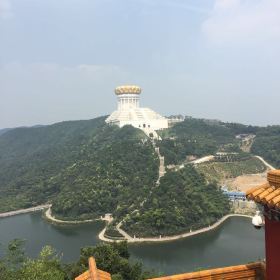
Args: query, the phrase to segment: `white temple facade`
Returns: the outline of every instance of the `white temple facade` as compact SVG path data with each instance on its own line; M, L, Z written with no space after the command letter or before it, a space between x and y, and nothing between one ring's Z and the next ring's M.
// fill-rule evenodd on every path
M141 88L137 86L120 86L115 89L115 93L118 99L118 108L106 119L106 123L118 125L120 127L127 125L131 125L137 128L139 128L145 131L150 130L159 130L163 129L168 128L168 122L167 118L163 117L159 114L148 108L141 108L139 105L139 99L141 92Z

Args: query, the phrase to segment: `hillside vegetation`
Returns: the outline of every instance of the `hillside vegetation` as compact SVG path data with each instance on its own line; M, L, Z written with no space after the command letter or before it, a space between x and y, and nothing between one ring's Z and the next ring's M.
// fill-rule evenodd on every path
M276 168L280 168L280 126L269 126L265 128L264 128L258 132L254 142L252 146L251 151L255 154L259 155L263 157Z
M116 210L120 213L135 203L154 185L157 178L158 164L158 159L151 144L140 130L129 127L119 128L105 125L103 118L87 121L67 122L39 128L30 128L16 129L6 133L0 137L0 211L5 211L28 207L52 201L54 213L60 216L72 218L93 217Z
M156 277L155 273L144 270L142 263L131 260L128 248L127 243L102 244L92 247L85 247L81 249L80 256L76 262L69 264L64 264L55 250L49 246L45 246L41 251L38 257L34 258L27 258L24 247L24 242L21 240L13 240L8 245L8 247L4 256L0 258L0 280L13 280L17 279L24 280L72 280L88 270L88 258L94 256L95 258L98 269L105 271L111 274L113 280L142 280Z
M189 118L160 133L163 139L164 140L158 143L162 153L165 157L165 161L167 165L172 164L179 164L185 161L187 156L201 157L218 152L234 152L241 153L242 140L235 137L238 135L246 134L255 135L250 152L256 155L260 155L266 160L277 168L280 168L280 126L278 125L263 127L254 126L235 123L226 123L219 121L214 121L202 119L195 119Z
M168 171L157 186L159 160L152 143L141 130L129 126L121 127L105 125L105 116L91 120L64 122L42 127L20 128L7 131L0 136L0 212L25 208L45 203L52 203L52 213L58 218L68 220L94 219L106 213L112 213L115 219L115 224L125 219L123 226L130 234L138 236L147 236L170 235L211 224L229 211L229 204L215 183L223 178L234 177L239 175L264 171L264 165L247 153L243 153L240 149L242 140L235 138L239 134L256 134L252 148L253 153L258 154L277 166L280 162L278 155L280 154L280 130L279 126L265 128L194 119L187 119L169 129L159 132L164 140L156 142L165 158L165 164L179 164L185 161L187 156L199 157L220 152L226 152L226 160L229 154L232 162L215 162L198 165L197 169L188 166L178 171Z
M147 236L172 235L207 226L215 222L230 211L229 204L227 199L215 184L207 184L205 178L195 170L192 166L189 165L178 172L172 171L168 171L165 176L161 179L160 186L154 189L152 193L144 204L143 208L131 214L126 218L123 226L131 235L142 236Z
M161 133L163 140L158 143L162 154L165 156L166 165L173 164L178 164L186 159L186 157L192 155L192 156L201 157L206 155L213 154L219 151L240 152L239 143L235 138L235 134L233 130L221 122L206 122L205 120L195 119L187 119L166 130Z

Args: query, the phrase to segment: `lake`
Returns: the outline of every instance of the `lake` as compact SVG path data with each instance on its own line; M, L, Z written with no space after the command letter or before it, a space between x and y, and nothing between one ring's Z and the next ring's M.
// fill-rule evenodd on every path
M191 271L208 268L242 264L258 260L263 259L265 254L264 243L264 229L257 230L252 227L250 219L241 217L232 217L215 230L207 233L176 241L161 243L146 243L129 245L130 252L133 259L141 261L148 268L166 274L171 274ZM42 213L38 213L26 214L0 219L0 242L2 245L0 251L0 255L4 253L4 248L10 240L17 238L26 239L26 251L28 255L32 257L36 256L44 245L52 245L57 251L61 253L64 261L69 262L77 260L79 256L79 251L82 246L94 245L100 242L97 237L99 232L105 225L101 222L97 222L93 224L75 225L70 225L64 226L51 224L42 219Z

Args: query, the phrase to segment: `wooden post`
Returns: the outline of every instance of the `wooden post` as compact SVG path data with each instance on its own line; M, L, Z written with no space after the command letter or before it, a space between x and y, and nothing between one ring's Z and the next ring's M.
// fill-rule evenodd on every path
M270 280L279 280L280 254L280 222L276 220L265 217L265 229L266 261L266 271L267 279Z

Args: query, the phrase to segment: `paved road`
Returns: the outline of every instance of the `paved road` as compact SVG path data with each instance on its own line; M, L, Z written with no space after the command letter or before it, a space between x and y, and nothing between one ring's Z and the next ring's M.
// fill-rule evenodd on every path
M209 226L198 230L192 231L177 235L171 236L162 237L158 237L142 238L132 237L129 235L124 231L120 229L121 223L118 224L117 229L125 238L125 239L128 243L145 242L163 242L176 240L192 236L206 232L210 231L216 228L229 218L234 216L241 217L252 218L252 216L239 214L230 214L225 216L218 221L212 225L209 225ZM119 242L124 240L115 240L104 237L104 232L105 234L106 227L99 233L99 238L104 241L111 242Z
M213 155L208 155L190 162L187 164L197 164L207 162L212 160L216 157ZM185 164L183 164L179 166L179 169L181 169L185 167Z
M38 206L25 209L15 210L17 211L12 211L8 212L0 213L0 218L2 218L16 215L28 213L33 212L39 211L50 208L51 204L47 204L45 205L40 205Z

